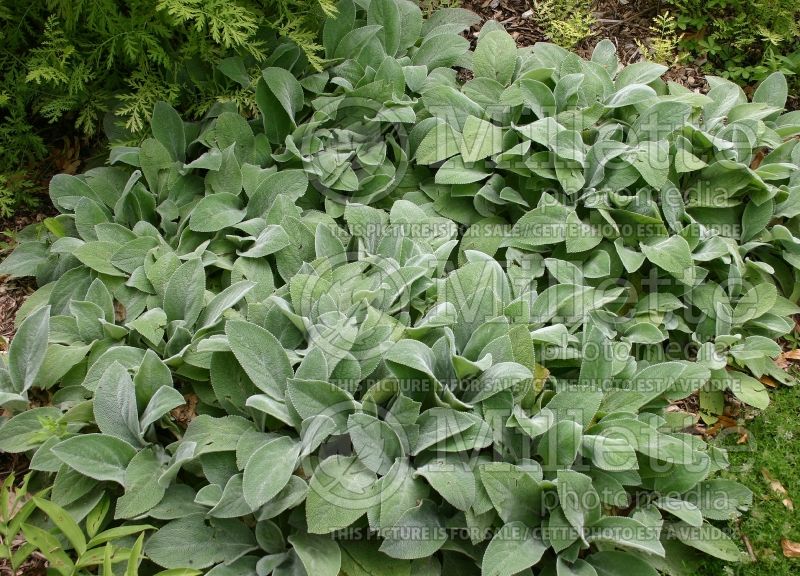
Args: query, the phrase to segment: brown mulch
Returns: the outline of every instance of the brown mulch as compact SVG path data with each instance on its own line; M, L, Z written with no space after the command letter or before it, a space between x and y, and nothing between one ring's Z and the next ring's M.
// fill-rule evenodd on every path
M0 559L0 576L46 576L48 573L48 564L45 558L38 552L34 552L19 568L16 572L13 572L9 563L5 560ZM16 550L24 544L24 539L20 536L12 545L13 549Z
M14 575L4 561L0 560L0 576L45 576L47 573L47 564L43 557L35 556L28 559L18 571Z
M588 58L599 41L607 37L614 43L622 63L629 64L640 60L642 56L635 40L644 40L652 34L650 30L654 17L662 11L659 2L651 0L631 0L625 3L618 0L600 0L594 3L594 14L598 23L593 27L593 35L575 47L575 51L584 58ZM483 21L495 20L501 23L517 42L521 46L529 46L539 42L549 41L547 35L538 25L536 17L536 8L530 0L501 1L497 0L463 0L462 6L475 12L482 17ZM708 87L703 74L698 68L690 63L677 63L665 74L665 78L697 91L706 92ZM479 26L469 32L469 40L476 40Z
M4 452L0 454L0 484L13 473L15 476L15 480L21 481L23 477L28 471L29 459L23 454L13 454Z
M58 213L56 209L52 206L48 197L43 196L38 206L21 208L17 209L14 215L9 218L0 218L0 234L6 237L2 240L8 241L13 234L20 231L30 224L41 221Z
M16 312L23 302L36 288L34 280L30 278L20 278L16 279L5 276L0 276L0 350L4 350L7 343L15 332L14 319ZM30 224L41 221L57 212L49 203L43 202L38 211L34 209L28 209L18 210L13 217L0 220L0 232L5 249L0 252L0 260L4 259L13 249L13 240L14 234Z
M622 62L627 64L638 60L640 56L635 40L649 37L653 17L658 13L659 3L648 0L634 0L624 3L617 0L601 0L594 3L594 12L597 22L593 29L594 35L578 45L575 49L583 58L589 56L596 43L603 38L609 38L615 43ZM539 27L534 3L529 0L500 1L496 0L463 0L462 6L477 13L484 20L495 20L501 23L521 46L528 46L536 43L549 40L545 32Z
M6 349L7 343L13 336L15 332L14 319L17 311L27 297L35 291L35 282L31 279L27 278L21 279L13 279L5 276L0 278L0 337L0 351Z
M196 408L200 398L194 393L184 394L184 396L186 403L173 409L170 414L174 420L181 428L185 429L197 415Z
M106 151L98 137L90 138L82 138L70 136L50 139L51 144L48 156L42 160L20 168L25 177L35 183L35 190L30 192L35 195L39 205L32 207L19 207L11 218L0 218L0 261L10 253L14 243L14 235L28 225L57 214L57 210L53 206L48 195L49 182L53 175L60 173L75 174L102 160ZM0 276L0 351L6 344L2 339L9 340L15 332L13 320L17 310L27 296L35 290L35 284L31 278L13 279L6 276Z
M465 0L461 3L464 8L471 10L481 16L483 21L495 20L502 24L520 46L527 46L542 41L546 41L546 36L542 30L538 28L537 23L533 16L535 9L531 9L532 3L526 0L514 0L501 2L497 0ZM477 38L477 30L473 29L470 34L470 40Z
M14 279L7 276L0 276L0 352L5 350L15 331L14 320L17 311L24 301L36 288L35 281L31 278ZM0 260L4 259L13 249L14 235L27 226L56 214L56 211L45 196L37 208L19 208L11 218L0 219L0 238L3 248L0 252ZM47 562L41 554L34 552L15 573L7 561L0 559L0 576L45 576L47 572ZM4 481L10 474L15 474L15 484L20 483L28 471L29 459L23 454L15 454L0 452L0 482ZM24 542L20 536L14 543L15 548L22 545Z

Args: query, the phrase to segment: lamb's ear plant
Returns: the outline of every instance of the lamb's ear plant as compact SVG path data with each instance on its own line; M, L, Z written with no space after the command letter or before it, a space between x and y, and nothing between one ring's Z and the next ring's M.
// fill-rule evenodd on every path
M108 166L52 179L51 198L61 214L25 230L0 272L35 277L40 287L20 310L18 331L0 375L3 406L14 415L0 429L0 450L31 455L31 468L53 480L52 500L79 523L107 497L116 527L141 522L159 527L143 544L147 562L168 569L209 570L209 574L519 574L692 574L685 565L697 552L739 561L738 545L714 524L738 516L751 502L749 490L715 474L728 466L725 451L688 432L696 421L678 402L699 391L702 400L728 394L759 408L769 401L760 377L789 381L772 360L781 351L773 341L792 330L800 263L799 113L783 114L786 80L775 74L748 101L739 87L717 78L706 96L660 80L665 67L644 61L622 68L610 42L601 42L589 61L547 43L519 49L498 23L485 23L474 53L460 33L478 20L470 11L449 8L425 19L412 1L343 2L324 28L323 43L332 67L303 79L270 67L257 88L263 119L251 124L228 110L199 124L186 123L166 104L155 108L152 135L140 147L114 149ZM50 405L32 407L33 392L51 397Z

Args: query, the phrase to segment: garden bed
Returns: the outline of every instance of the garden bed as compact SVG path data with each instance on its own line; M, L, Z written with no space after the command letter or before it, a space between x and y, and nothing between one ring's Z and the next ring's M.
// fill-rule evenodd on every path
M32 279L1 277L0 282L0 336L4 339L3 350L7 350L7 342L11 340L15 331L14 320L17 311L25 300L35 289L35 283ZM18 210L12 218L0 220L0 230L5 237L6 248L0 252L0 258L5 258L14 246L14 235L32 223L40 222L54 214L55 209L48 205L50 200L43 197L42 202L46 205L26 210Z
M592 35L575 46L574 50L583 57L589 57L597 43L604 38L610 39L615 45L621 62L628 64L641 60L642 56L638 42L645 42L652 33L653 18L659 13L660 3L647 0L627 2L623 3L615 0L608 2L594 2L591 10L597 21L591 27ZM538 42L550 41L546 33L537 23L536 12L527 1L500 2L495 0L483 0L477 1L467 0L463 6L479 14L484 21L495 20L504 25L520 46L530 46ZM690 89L705 92L708 88L704 75L697 66L682 62L672 62L664 78L680 83ZM476 32L480 29L476 27L471 30L472 37L477 38Z
M16 492L29 514L16 528L54 566L127 564L129 573L199 569L214 574L310 573L326 576L477 572L504 576L526 571L563 574L696 574L706 555L728 562L765 557L766 537L722 531L738 524L758 491L746 469L729 469L724 448L753 440L743 426L770 403L769 389L794 384L785 350L796 345L800 117L782 113L790 92L784 75L773 74L747 96L733 83L641 60L639 37L653 12L632 5L596 9L594 38L611 31L613 40L581 39L576 54L546 43L521 2L474 4L484 23L462 9L422 17L410 3L374 2L366 9L345 1L322 35L327 55L342 61L325 73L301 65L301 52L291 45L252 85L259 114L248 123L233 102L198 122L188 121L166 102L156 104L148 138L112 151L109 165L54 176L49 191L57 212L20 216L9 227L29 224L1 269L15 278L0 293L2 335L14 333L13 312L27 299L2 374L3 423L0 432L4 474L30 464L36 484L55 482L48 500ZM796 410L796 391L780 390L780 415ZM773 493L787 469L765 459ZM769 422L753 430L795 440Z

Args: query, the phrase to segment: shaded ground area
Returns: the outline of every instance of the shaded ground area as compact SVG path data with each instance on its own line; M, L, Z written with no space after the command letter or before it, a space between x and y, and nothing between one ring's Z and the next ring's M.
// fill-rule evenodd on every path
M14 333L14 316L22 303L36 288L34 280L30 278L13 279L6 276L0 276L0 351L5 350L8 342ZM43 198L40 206L36 209L18 210L14 217L0 220L0 260L4 259L10 252L13 246L15 233L32 223L39 222L56 213L54 209L47 198Z
M658 12L658 3L650 1L635 1L624 3L615 0L596 2L593 11L598 23L593 29L595 35L577 46L576 51L583 56L588 55L595 44L602 38L609 38L616 44L622 61L627 64L640 57L635 39L647 38L652 19ZM500 1L496 0L464 0L461 6L476 12L486 20L494 19L503 24L521 46L530 45L540 41L548 41L547 35L537 24L536 9L531 0Z
M594 3L593 12L597 21L593 28L593 35L577 45L574 50L583 57L589 57L596 44L604 38L610 39L616 46L621 62L627 65L642 58L636 40L642 41L652 34L650 28L653 22L653 18L663 10L659 2L635 0L625 3L615 0L602 0ZM525 46L549 40L546 34L538 25L535 8L530 0L513 0L509 2L496 0L464 0L462 6L476 12L485 20L497 20L514 36L519 45ZM692 64L684 62L673 65L667 73L666 78L684 85L691 89L705 92L708 87L702 72ZM478 30L472 30L473 38Z
M723 477L734 479L748 486L754 493L753 509L738 522L731 524L730 529L741 538L741 545L755 561L749 564L727 567L722 561L706 561L697 576L718 576L728 574L739 576L794 576L800 573L800 558L788 558L784 556L782 541L800 543L800 511L794 509L800 505L800 393L800 387L780 387L771 396L771 406L747 425L748 442L744 444L737 444L737 434L720 441L729 451L731 468L723 473Z
M97 154L105 151L105 147L95 142L82 144L79 140L63 136L59 146L54 146L47 157L40 162L24 167L22 171L35 186L27 192L36 200L36 205L31 207L19 207L11 218L0 218L0 262L6 257L13 247L15 234L30 224L57 214L48 195L49 182L54 174L63 173L74 174L86 168L87 162L97 161ZM0 275L0 350L4 350L8 340L13 336L15 330L13 322L16 311L27 296L35 290L35 284L32 279L13 279Z

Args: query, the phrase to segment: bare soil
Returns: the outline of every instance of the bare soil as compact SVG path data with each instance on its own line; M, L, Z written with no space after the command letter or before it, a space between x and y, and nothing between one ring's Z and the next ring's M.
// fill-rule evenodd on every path
M662 9L660 2L649 0L601 0L594 2L593 12L596 22L591 36L577 45L574 50L583 57L588 58L599 41L609 39L615 44L621 62L627 65L643 59L636 41L644 41L653 33L649 30L654 18ZM539 26L534 3L530 0L463 0L462 6L477 13L484 21L493 20L499 21L521 46L528 46L549 40L546 34ZM703 74L694 63L676 62L664 77L696 91L705 92L708 88ZM470 31L470 39L477 39L477 28Z

